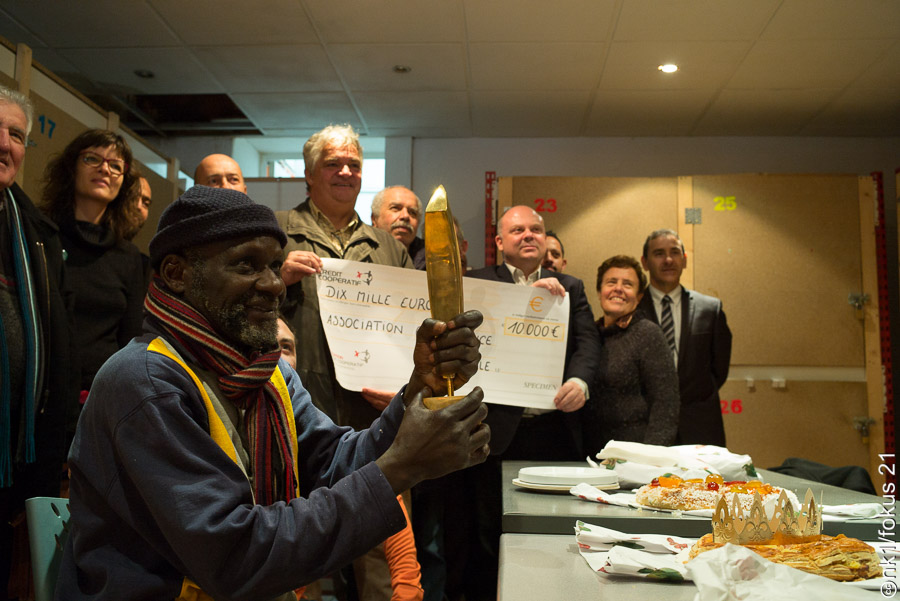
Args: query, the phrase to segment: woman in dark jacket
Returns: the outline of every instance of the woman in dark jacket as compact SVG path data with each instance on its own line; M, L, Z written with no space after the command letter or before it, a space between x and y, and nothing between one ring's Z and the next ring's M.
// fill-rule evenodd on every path
M677 429L680 403L677 373L671 351L659 326L634 311L648 283L638 261L632 257L618 255L608 259L598 268L597 289L603 315L596 323L602 342L597 376L590 388L592 396L589 412L585 417L585 443L587 451L592 454L601 450L610 439L660 445L674 444Z
M143 298L146 292L146 279L140 253L134 245L122 237L137 221L136 199L140 194L140 181L131 173L132 153L126 141L112 131L93 129L81 134L47 165L44 177L43 210L58 224L65 258L67 279L74 296L72 323L81 365L80 380L83 401L97 371L109 357L141 332ZM81 407L75 406L68 411L68 429L71 437Z

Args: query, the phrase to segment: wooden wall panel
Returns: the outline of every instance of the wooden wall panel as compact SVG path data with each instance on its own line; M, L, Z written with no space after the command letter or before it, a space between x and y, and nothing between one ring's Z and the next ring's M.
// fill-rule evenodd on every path
M832 466L851 465L869 467L868 447L853 427L853 417L866 414L866 383L846 382L810 382L788 381L786 390L773 389L768 382L760 381L751 392L743 381L730 380L721 388L721 398L728 402L728 413L723 416L729 449L734 452L750 454L757 467L765 468L779 465L788 457L802 457ZM741 413L732 413L731 403L735 399L740 399Z
M24 179L20 185L36 204L40 203L44 170L51 157L61 152L69 142L85 130L87 126L32 91L30 96L34 109L34 122L23 168Z
M512 205L525 205L540 209L547 228L558 233L565 247L568 264L566 272L584 281L587 294L596 318L602 316L596 294L596 271L601 262L612 255L627 254L639 259L645 238L651 231L661 228L677 229L677 178L591 178L517 177L512 179ZM509 183L509 179L501 177L501 188ZM548 199L556 200L551 207Z
M848 303L848 294L861 292L858 176L725 175L693 177L694 206L702 209L703 225L694 225L694 288L722 299L734 336L733 365L864 366L864 355L862 317ZM715 210L722 202L714 199L734 196L734 210Z

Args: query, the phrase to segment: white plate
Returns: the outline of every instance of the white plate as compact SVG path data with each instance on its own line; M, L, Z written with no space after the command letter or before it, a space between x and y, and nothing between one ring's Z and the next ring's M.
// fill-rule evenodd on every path
M559 466L536 466L519 469L518 477L520 481L532 484L553 485L560 486L567 485L571 487L581 483L586 483L597 487L613 485L618 488L618 477L615 471L602 468Z
M521 481L523 480L517 478L512 480L513 485L522 488L532 490L552 492L569 492L574 485L557 485L537 484ZM612 485L603 485L597 486L597 488L607 490L618 489L618 484Z

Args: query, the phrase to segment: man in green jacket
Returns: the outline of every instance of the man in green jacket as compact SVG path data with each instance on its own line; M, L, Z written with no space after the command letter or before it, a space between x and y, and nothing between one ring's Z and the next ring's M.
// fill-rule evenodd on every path
M337 423L358 429L367 428L381 413L394 393L365 389L363 393L346 390L338 384L320 316L315 275L322 270L322 257L335 258L400 267L413 268L413 262L404 246L389 233L365 224L354 209L361 185L362 150L357 133L348 125L331 125L311 136L303 148L308 198L293 209L276 213L277 219L288 238L281 274L287 289L287 298L281 308L297 335L297 371L314 404ZM387 601L392 595L389 569L382 544L353 563L360 598Z

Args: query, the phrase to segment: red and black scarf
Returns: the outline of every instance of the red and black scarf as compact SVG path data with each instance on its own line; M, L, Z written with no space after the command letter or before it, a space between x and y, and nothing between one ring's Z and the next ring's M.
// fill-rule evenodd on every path
M173 338L193 355L200 365L216 374L221 391L238 408L244 410L243 425L250 458L256 504L269 505L281 500L288 502L294 497L297 485L291 448L289 420L294 418L286 410L275 387L270 381L280 355L279 348L263 354L255 352L248 358L219 337L205 318L193 308L167 290L160 277L155 275L151 282L145 302L145 307L155 324Z

